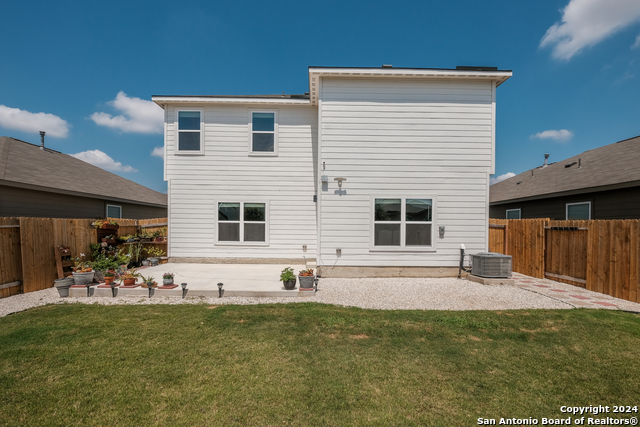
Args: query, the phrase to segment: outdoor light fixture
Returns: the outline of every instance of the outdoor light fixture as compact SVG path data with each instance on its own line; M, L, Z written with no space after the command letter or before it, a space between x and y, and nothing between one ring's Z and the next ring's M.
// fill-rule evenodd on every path
M183 283L181 284L182 290L182 298L184 299L185 297L187 285L187 283Z
M222 296L222 289L224 285L221 282L217 284L219 291L219 298L223 297Z
M112 297L115 297L115 280L111 282L110 281L110 285L112 292Z
M147 285L149 293L149 298L151 298L152 294L153 285L151 283L147 283Z
M317 275L314 280L314 285L316 293L318 289L319 278Z
M90 297L90 288L92 284L92 282L90 281L86 283L87 291L87 297Z
M347 180L346 178L342 177L337 177L333 180L338 182L339 189L341 189L342 185L342 182Z

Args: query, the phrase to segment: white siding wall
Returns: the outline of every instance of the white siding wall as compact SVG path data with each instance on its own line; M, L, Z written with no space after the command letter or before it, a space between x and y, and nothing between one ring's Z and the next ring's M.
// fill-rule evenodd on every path
M319 165L325 162L329 185L320 192L320 264L334 266L458 266L460 244L464 243L470 253L487 250L487 227L488 175L492 168L493 89L492 82L403 79L358 79L323 78L320 91L320 148ZM434 197L436 219L432 230L436 252L370 252L372 211L371 196L389 197L396 194L400 197ZM346 177L343 187L346 194L339 195L335 177ZM438 237L438 225L446 227L444 239ZM342 249L342 256L336 257L336 248Z
M303 258L316 258L316 205L313 200L317 165L317 108L308 106L227 105L191 106L204 108L205 133L204 138L205 151L203 156L175 155L175 116L180 107L168 106L165 141L166 148L166 176L169 181L170 201L169 207L170 225L170 257ZM269 201L269 246L246 246L214 245L217 229L217 202L260 202ZM249 111L254 109L278 110L279 153L277 157L249 157ZM308 245L306 254L302 249L302 245Z

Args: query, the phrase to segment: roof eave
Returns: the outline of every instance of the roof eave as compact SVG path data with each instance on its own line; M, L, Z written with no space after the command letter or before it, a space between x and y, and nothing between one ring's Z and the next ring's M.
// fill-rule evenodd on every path
M503 83L512 76L512 71L508 70L493 70L489 71L477 70L426 69L422 68L374 68L316 67L309 67L309 84L310 100L312 105L317 105L318 101L318 95L319 79L323 77L366 77L387 78L391 77L398 78L423 78L446 79L480 79L496 82L496 87Z
M266 105L270 104L283 105L310 105L310 99L290 98L241 97L220 97L198 96L152 96L152 101L164 109L166 105L189 104L255 104Z
M559 192L539 194L526 197L511 199L506 199L495 201L490 201L490 206L524 202L528 201L537 200L583 194L599 192L640 186L640 180L632 181L594 187L588 187L564 191Z
M74 191L43 186L1 179L0 184L11 187L21 188L52 193L69 195L88 198L106 200L139 205L164 208L168 208L168 203L166 204L147 202L137 200L127 199L116 197L106 196L102 194L97 194Z

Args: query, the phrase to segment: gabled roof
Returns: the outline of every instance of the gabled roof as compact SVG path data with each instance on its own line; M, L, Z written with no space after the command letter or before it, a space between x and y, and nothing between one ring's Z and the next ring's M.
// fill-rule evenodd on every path
M164 109L167 104L210 103L245 103L268 104L266 103L317 105L319 95L318 91L320 78L325 77L376 78L418 78L441 79L466 79L495 81L497 87L513 75L511 70L499 70L495 67L481 67L459 66L454 69L430 68L411 68L393 67L389 65L379 67L334 67L310 66L308 70L309 82L309 92L302 95L243 95L237 96L221 95L199 96L189 95L185 96L157 95L152 96L152 101Z
M495 205L509 202L530 200L599 191L636 186L640 185L640 136L584 152L563 161L530 170L490 186L490 204Z
M167 207L167 196L143 186L68 155L49 149L41 150L39 146L9 137L0 137L0 184L73 195L163 207Z

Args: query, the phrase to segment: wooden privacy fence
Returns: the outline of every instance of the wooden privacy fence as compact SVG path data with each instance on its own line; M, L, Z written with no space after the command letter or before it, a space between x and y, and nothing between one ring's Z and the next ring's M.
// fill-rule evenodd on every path
M489 251L508 254L512 256L514 271L538 278L546 278L570 284L634 302L640 302L640 220L613 220L559 221L543 219L510 220L490 219L489 238Z
M97 242L96 230L91 226L93 219L72 219L15 217L0 217L0 298L45 289L53 286L54 280L58 279L54 251L54 246L69 246L73 257L77 257L84 253L87 260L91 257L90 245ZM124 219L114 219L119 223L118 236L137 233L138 225L151 231L167 225L167 218L138 220Z

